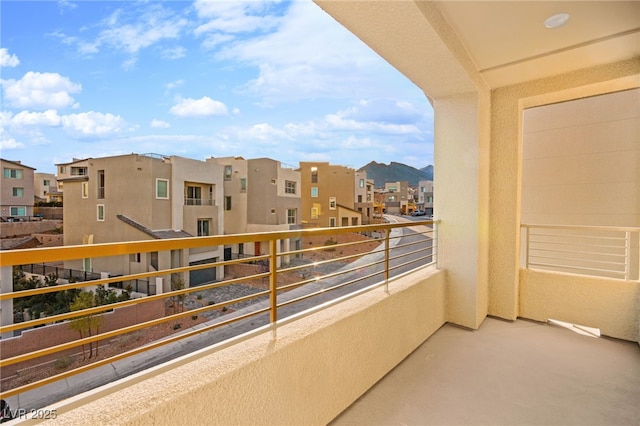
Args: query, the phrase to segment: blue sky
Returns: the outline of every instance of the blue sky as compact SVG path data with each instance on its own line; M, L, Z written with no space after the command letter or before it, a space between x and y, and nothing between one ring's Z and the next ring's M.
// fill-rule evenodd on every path
M291 2L251 1L1 1L0 6L0 100L0 148L2 158L21 161L41 172L55 173L55 164L82 158L137 153L177 155L201 160L213 156L269 157L295 167L299 161L324 161L358 168L373 160L386 163L396 161L420 168L433 163L433 111L422 91L312 2L300 0Z

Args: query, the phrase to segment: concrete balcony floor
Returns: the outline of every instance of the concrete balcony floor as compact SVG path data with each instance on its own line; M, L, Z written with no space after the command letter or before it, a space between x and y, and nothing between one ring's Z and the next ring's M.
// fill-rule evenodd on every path
M521 320L510 322L488 317L477 331L473 331L446 324L330 424L334 426L350 425L640 425L640 347L635 343L602 337L596 338L580 335L561 327Z

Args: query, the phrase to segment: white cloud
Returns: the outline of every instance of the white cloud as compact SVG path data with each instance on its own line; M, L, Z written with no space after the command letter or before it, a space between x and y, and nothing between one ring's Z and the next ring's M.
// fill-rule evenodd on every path
M273 28L277 25L278 18L272 14L269 14L269 8L275 3L270 1L220 1L198 0L194 3L197 13L200 18L209 19L207 22L197 27L194 32L197 35L210 32L237 33L251 32Z
M122 132L126 125L125 121L119 116L108 113L104 114L98 112L90 111L87 112L62 116L61 121L65 129L70 133L79 137L102 137L111 135Z
M11 126L37 126L41 125L50 126L57 126L61 124L61 119L56 110L50 109L44 112L38 112L22 111L14 115L11 120Z
M23 143L18 142L13 138L7 135L6 139L4 134L0 134L0 150L11 149L15 149L24 147Z
M0 48L0 67L15 67L20 64L20 62L18 58L14 53L10 55L7 48Z
M4 99L11 105L17 108L34 108L38 109L61 108L71 106L76 102L69 94L81 92L82 88L80 84L72 82L69 78L56 73L42 73L29 71L19 80L0 80L5 94Z
M181 117L195 117L219 115L226 115L228 112L226 105L223 103L205 96L199 99L195 99L189 98L181 100L169 110L171 114Z
M169 128L170 126L171 125L167 122L161 120L155 119L153 119L150 124L150 127L155 128Z
M171 90L184 84L184 80L177 80L173 82L171 82L166 84L166 88L169 90Z

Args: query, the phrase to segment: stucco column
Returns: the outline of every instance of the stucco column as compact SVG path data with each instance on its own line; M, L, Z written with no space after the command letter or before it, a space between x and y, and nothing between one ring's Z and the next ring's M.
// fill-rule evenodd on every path
M9 293L13 291L13 279L12 266L5 266L0 268L0 293ZM13 324L13 299L8 299L0 302L0 324L4 326ZM8 333L5 333L0 337L7 338L14 336L12 332Z
M487 314L488 298L488 230L487 226L489 161L488 134L489 107L487 99L476 93L469 93L434 100L435 126L435 146L434 207L435 217L442 221L438 228L438 238L439 268L446 269L447 283L447 320L466 327L477 328Z

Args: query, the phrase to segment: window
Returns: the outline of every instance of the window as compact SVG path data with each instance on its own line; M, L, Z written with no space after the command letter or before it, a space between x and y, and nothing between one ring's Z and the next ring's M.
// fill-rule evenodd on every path
M130 262L133 263L140 263L141 259L141 254L139 253L134 253L130 254Z
M288 194L296 194L296 182L294 181L285 181L285 193Z
M16 197L23 197L24 195L24 188L18 187L14 187L12 190L13 196Z
M239 257L242 257L244 254L244 243L239 243L238 246L238 253Z
M319 213L319 208L317 207L312 207L311 212L311 218L314 219L318 219Z
M287 209L287 224L295 224L296 222L296 209Z
M433 196L428 196L427 198L427 202L432 203L433 201Z
M50 180L45 180L47 179L43 180L43 186L50 186Z
M272 185L276 185L277 184L277 180L275 178L271 178L271 180L270 180Z
M364 179L360 179L359 182L359 186L360 188L364 188L365 184L365 183Z
M312 187L311 190L311 197L318 197L318 187Z
M390 196L388 196L388 201L395 201L395 199L396 197L392 195Z
M187 192L186 197L186 205L200 205L202 204L201 193L201 187L197 186L187 186L186 191Z
M97 207L97 220L100 221L104 221L105 219L105 206L102 204L98 204Z
M329 220L329 226L331 227L335 227L336 225L336 218L334 217L330 217Z
M81 187L82 198L88 198L88 182L82 182Z
M22 179L23 177L23 170L21 169L17 169L5 168L4 171L4 177L7 178L18 179Z
M61 174L65 174L66 172L66 167L64 166L59 166L59 173Z
M232 174L232 166L230 165L225 165L224 168L224 180L231 180Z
M87 272L91 272L92 270L92 265L91 258L84 258L83 261L83 271Z
M329 197L329 209L332 210L336 210L336 197Z
M169 198L168 191L169 181L165 179L156 179L156 198L159 199L167 199Z
M225 210L231 210L231 196L225 196Z
M247 188L247 179L245 178L241 178L240 181L240 191L242 192L246 192Z
M361 203L362 203L363 197L362 199L362 195L358 195L358 202Z
M105 174L104 170L98 170L97 179L97 198L100 199L104 199L105 197Z
M10 215L13 216L26 216L26 207L22 206L13 206L11 207L10 208Z
M311 182L313 183L317 183L318 181L318 172L317 167L311 167Z
M197 222L197 236L208 236L210 235L210 231L211 219L198 219Z

